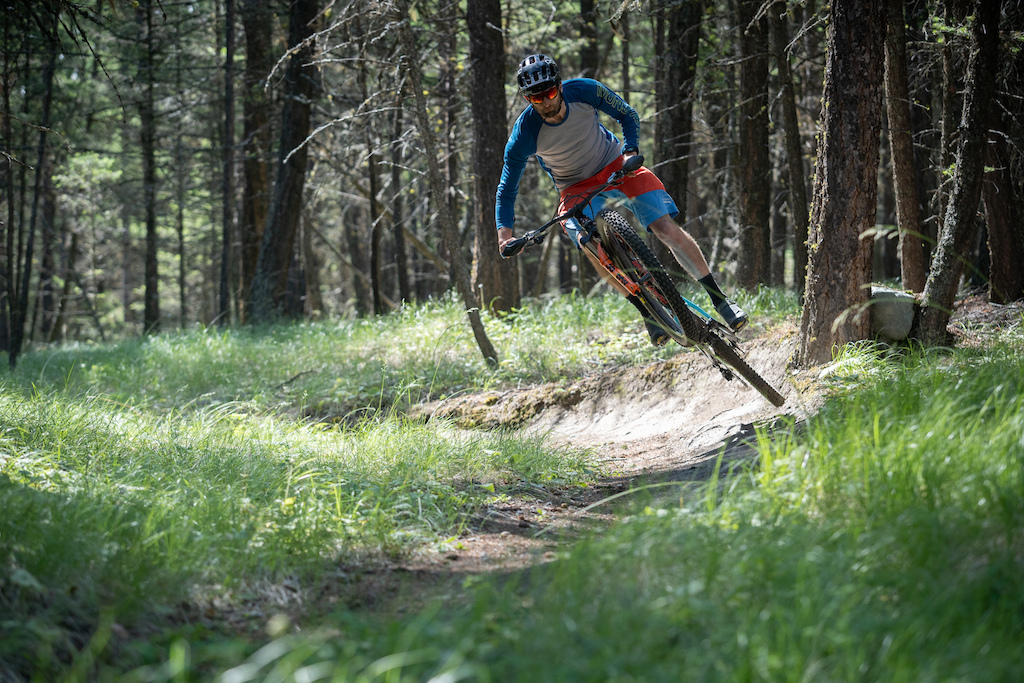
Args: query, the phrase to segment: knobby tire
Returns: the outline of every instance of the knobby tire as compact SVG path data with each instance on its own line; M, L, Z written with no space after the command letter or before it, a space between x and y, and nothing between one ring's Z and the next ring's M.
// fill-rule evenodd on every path
M598 218L604 221L606 228L606 243L620 262L618 266L637 281L646 281L645 285L649 293L661 300L652 303L667 304L668 308L674 313L685 337L693 341L706 343L701 327L658 259L622 216L616 211L608 209L598 213ZM644 278L643 273L650 274L650 279ZM648 306L653 302L647 301Z
M660 262L626 220L614 210L606 209L597 216L605 222L607 231L606 238L617 260L627 261L618 265L633 276L644 269L651 277L646 286L667 303L675 314L684 334L688 339L707 345L715 356L738 372L750 385L776 407L781 407L785 402L785 398L743 359L733 344L702 326L686 304ZM659 311L651 311L657 315Z

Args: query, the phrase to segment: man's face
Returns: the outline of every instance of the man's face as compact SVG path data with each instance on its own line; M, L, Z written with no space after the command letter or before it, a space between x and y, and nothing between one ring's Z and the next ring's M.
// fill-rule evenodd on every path
M545 120L557 119L562 106L561 85L557 84L545 92L525 97L531 105L541 116Z

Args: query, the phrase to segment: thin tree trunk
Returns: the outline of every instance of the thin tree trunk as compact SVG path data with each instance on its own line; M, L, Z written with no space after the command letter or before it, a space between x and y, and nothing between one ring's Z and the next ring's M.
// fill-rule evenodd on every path
M187 276L188 263L185 236L185 219L186 181L187 171L181 151L180 140L176 150L176 156L179 160L179 165L176 171L178 177L177 190L177 212L175 224L176 228L177 248L179 256L178 275L178 290L180 305L179 327L183 329L186 327L187 293Z
M597 12L594 0L579 0L580 12L580 77L599 79L599 72L600 54L598 45Z
M657 113L655 128L654 157L647 162L656 161L656 172L675 201L679 210L678 222L685 222L687 214L690 156L693 150L693 95L704 4L702 0L684 0L678 3L663 0L660 4L657 25L656 51L658 55L659 77L656 83ZM650 246L662 264L673 267L678 263L667 246L652 236ZM706 236L698 225L690 234L706 249Z
M988 146L987 169L983 186L983 196L985 211L985 221L988 228L988 246L991 259L990 300L995 303L1006 303L1024 298L1024 192L1024 173L1013 165L1008 135L1013 123L1009 114L1004 111L1001 128L1002 135L995 136Z
M224 126L222 184L223 217L219 309L218 314L220 324L225 325L231 321L231 274L233 270L233 252L232 248L234 216L234 91L234 0L225 0L225 54L224 77Z
M322 294L321 271L321 259L313 243L312 237L315 231L312 227L316 220L309 211L304 211L301 226L302 259L306 276L305 299L305 314L310 317L317 318L324 312L324 306Z
M977 0L971 25L971 51L968 63L963 111L959 128L959 140L952 188L940 237L923 294L922 309L913 334L927 343L945 342L946 328L964 269L964 258L976 232L976 221L984 173L984 159L992 97L998 65L999 41L998 28L1001 3L997 0Z
M504 53L504 40L499 28L502 24L500 0L475 0L469 4L467 13L473 98L471 102L474 134L473 155L475 250L473 281L481 292L483 304L492 310L507 312L521 305L518 261L502 259L497 248L495 225L495 193L501 175L503 152L507 131L504 68L495 68L492 55Z
M885 76L887 111L898 229L901 276L903 287L914 292L921 292L925 286L926 272L920 213L920 202L914 158L906 51L906 37L903 0L888 0L888 24L885 48Z
M43 188L41 216L42 250L40 261L39 279L37 284L38 294L36 301L37 312L33 314L34 320L30 328L30 339L34 339L34 330L38 329L43 339L47 339L53 327L56 312L57 298L55 294L56 256L55 252L63 241L63 237L59 237L54 230L56 223L56 194L52 179L52 163L48 160L43 175Z
M140 124L140 147L143 171L143 195L146 231L144 264L145 276L143 334L152 334L160 331L160 321L157 215L156 211L155 106L154 94L155 80L155 47L153 38L152 5L153 0L143 0L136 16L142 44L139 68L143 91L139 104Z
M25 326L28 317L29 293L37 218L42 192L43 182L42 173L46 165L46 139L49 132L54 76L56 65L56 46L52 45L42 74L44 87L41 122L37 147L32 206L29 221L28 233L25 240L24 258L14 307L11 316L11 335L8 353L9 366L13 370L16 366L24 341L26 331Z
M760 5L760 0L739 0L739 24L742 61L740 65L739 110L740 152L744 162L740 166L740 252L737 264L737 280L739 285L749 290L756 289L759 284L770 284L771 245L769 220L770 212L770 174L767 83L768 79L768 48L767 21L764 17L754 19Z
M428 117L422 87L422 78L415 41L410 24L408 0L397 0L396 4L401 25L401 39L403 46L403 67L410 79L416 105L415 109L417 124L427 159L431 193L439 215L443 238L448 246L452 274L466 310L472 331L482 354L489 365L496 367L498 363L497 354L484 329L479 309L475 304L468 270L459 247L458 234L446 195L442 173L437 157L437 149L431 123Z
M629 104L632 85L630 71L631 58L630 47L630 26L628 13L624 13L620 19L618 26L621 37L621 77L622 85L620 95Z
M15 281L16 257L13 246L13 238L15 219L15 182L13 149L14 145L10 95L11 88L7 86L13 79L10 58L11 29L10 22L3 22L3 71L0 85L3 101L3 107L0 117L4 147L0 166L3 170L4 181L0 184L6 191L6 220L0 223L3 253L0 259L0 326L0 349L10 352L11 347L11 329L16 289Z
M369 270L368 254L365 245L365 237L361 228L364 223L363 211L360 207L344 212L342 229L349 255L353 276L352 284L355 312L358 317L363 317L369 314L372 309L372 280L367 274ZM354 214L354 218L348 218L349 213Z
M402 169L404 162L402 134L404 129L403 112L401 105L402 92L397 95L399 101L393 112L394 120L393 138L391 148L392 161L391 176L392 194L392 237L394 245L399 297L402 302L410 302L413 296L409 280L409 264L404 232L404 198L406 190L402 185Z
M807 246L809 213L803 158L803 146L800 134L795 89L786 46L790 44L785 15L785 3L777 2L772 9L770 19L771 35L781 88L782 120L784 135L787 173L783 176L786 180L787 200L794 231L794 289L802 295L804 291L808 258Z

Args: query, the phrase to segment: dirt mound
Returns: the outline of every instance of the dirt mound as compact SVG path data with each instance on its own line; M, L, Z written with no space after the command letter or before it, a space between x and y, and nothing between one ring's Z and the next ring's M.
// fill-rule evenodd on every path
M698 350L684 350L667 360L583 376L574 381L451 398L421 407L419 416L443 417L462 427L511 427L543 432L576 445L598 449L598 457L616 474L631 475L658 470L685 468L718 453L719 449L753 434L754 425L770 423L786 414L801 418L808 414L802 376L788 369L798 339L796 326L789 324L743 343L748 362L786 397L788 403L777 409L738 378L728 382Z

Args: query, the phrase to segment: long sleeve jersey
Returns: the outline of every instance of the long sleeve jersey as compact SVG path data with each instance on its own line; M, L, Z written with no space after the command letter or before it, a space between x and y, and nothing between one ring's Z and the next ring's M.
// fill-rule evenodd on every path
M571 79L563 83L562 93L566 107L566 115L559 124L547 124L533 107L529 107L517 118L505 148L503 169L496 193L496 227L512 228L515 220L514 208L520 181L530 156L536 156L541 166L552 179L559 191L598 173L625 150L638 148L639 118L635 110L620 97L600 82L592 79ZM598 112L603 112L619 122L626 143L622 143L599 121Z

